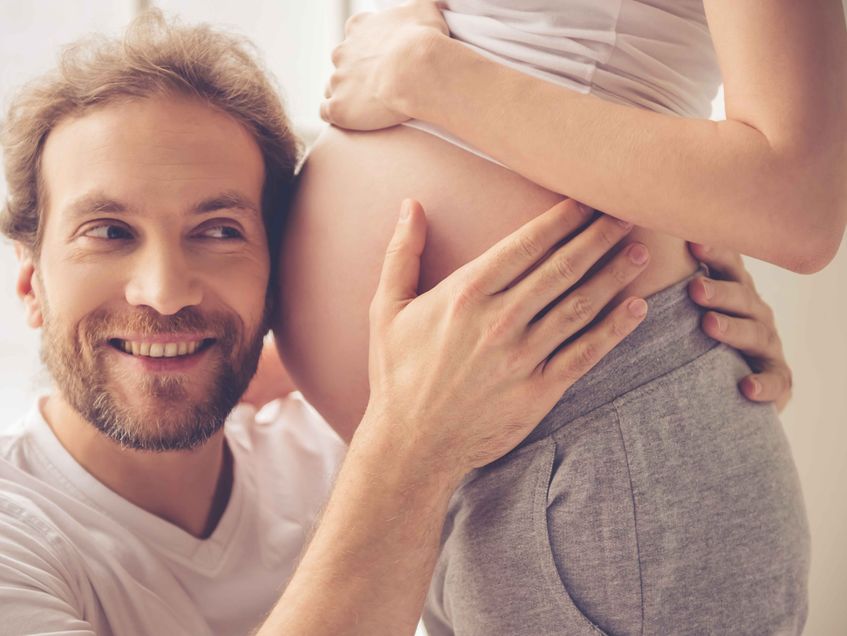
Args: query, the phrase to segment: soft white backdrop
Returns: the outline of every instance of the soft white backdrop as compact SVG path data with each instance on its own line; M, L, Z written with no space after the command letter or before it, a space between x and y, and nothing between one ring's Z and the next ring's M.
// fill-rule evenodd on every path
M764 297L772 304L795 375L795 397L782 417L794 452L806 496L813 539L810 616L806 634L826 636L847 632L847 476L847 273L847 250L843 244L837 259L823 272L805 278L760 262L747 260ZM254 39L283 89L292 116L300 130L313 131L319 124L316 110L330 69L329 52L339 37L344 4L367 9L367 1L346 3L342 0L241 0L237 3L223 0L163 0L155 4L193 21L201 20L230 26ZM138 2L131 0L0 0L0 104L5 108L14 87L53 63L58 46L90 31L116 32L129 20ZM30 406L33 393L47 381L39 371L37 334L25 328L22 311L14 293L15 261L10 244L0 240L0 424L12 421ZM723 118L721 98L715 102L714 119ZM0 182L0 197L6 192Z

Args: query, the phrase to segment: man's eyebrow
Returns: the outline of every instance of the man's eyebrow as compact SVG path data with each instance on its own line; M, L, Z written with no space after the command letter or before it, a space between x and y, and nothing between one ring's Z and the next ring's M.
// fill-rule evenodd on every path
M205 199L197 204L194 208L194 212L199 213L207 213L219 210L240 210L252 212L260 214L258 206L250 200L250 198L236 191L227 191L213 197Z
M67 213L72 217L76 217L93 214L116 214L125 213L132 210L131 206L127 205L100 192L93 192L80 197L67 206ZM190 212L198 214L209 213L221 210L237 210L261 214L260 208L245 195L233 190L224 192L205 199L193 206Z
M72 202L67 208L67 212L70 216L75 217L82 216L88 214L98 214L103 213L107 214L120 213L128 211L130 207L118 201L110 198L100 193L91 193L80 197Z

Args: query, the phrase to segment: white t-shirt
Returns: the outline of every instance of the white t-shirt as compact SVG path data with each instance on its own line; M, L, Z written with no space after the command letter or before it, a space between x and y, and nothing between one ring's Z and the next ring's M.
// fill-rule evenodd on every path
M260 413L244 405L235 408L224 429L234 458L234 485L227 507L212 535L203 541L127 501L95 479L77 463L56 438L36 405L17 426L0 434L0 634L158 636L249 635L277 601L295 565L314 522L329 493L332 479L346 450L344 444L298 392L265 407Z

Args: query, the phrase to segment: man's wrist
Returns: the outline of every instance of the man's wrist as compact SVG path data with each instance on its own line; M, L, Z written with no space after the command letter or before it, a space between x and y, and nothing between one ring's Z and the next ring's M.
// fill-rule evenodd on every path
M448 498L466 475L469 470L457 455L444 448L437 436L427 434L425 422L410 421L407 416L402 420L397 416L369 405L368 409L351 441L348 457L352 455L365 463L373 463L384 477L391 477L399 487L418 488L424 483L427 487L445 493Z

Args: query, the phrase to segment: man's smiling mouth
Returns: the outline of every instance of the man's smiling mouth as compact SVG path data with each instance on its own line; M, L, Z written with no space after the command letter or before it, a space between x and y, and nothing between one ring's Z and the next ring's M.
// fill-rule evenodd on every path
M109 340L109 344L119 351L133 356L155 358L171 358L189 356L206 349L215 342L215 338L208 338L188 340L180 340L156 342L128 340L115 338Z

